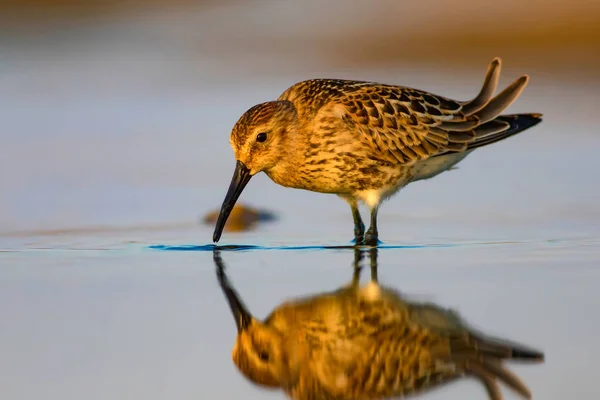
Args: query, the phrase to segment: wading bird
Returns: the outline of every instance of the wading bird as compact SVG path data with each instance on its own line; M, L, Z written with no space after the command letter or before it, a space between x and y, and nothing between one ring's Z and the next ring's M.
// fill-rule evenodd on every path
M304 81L291 86L276 100L256 105L243 114L231 130L230 143L237 161L234 173L215 226L213 241L218 242L227 219L235 203L252 176L260 172L266 173L270 179L282 186L338 195L350 205L354 223L355 244L376 246L378 242L377 214L380 204L410 183L431 178L453 167L475 149L510 137L539 123L542 115L536 113L508 115L500 115L521 93L529 79L527 75L522 76L494 97L501 69L500 58L491 62L479 94L471 101L458 101L416 89L370 82L330 79L316 79ZM370 208L370 225L367 234L357 206L362 201Z

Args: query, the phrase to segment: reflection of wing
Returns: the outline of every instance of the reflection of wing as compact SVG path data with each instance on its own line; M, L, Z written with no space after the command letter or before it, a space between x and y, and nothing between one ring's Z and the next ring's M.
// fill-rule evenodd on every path
M431 303L425 304L410 304L410 310L411 320L448 341L452 362L460 369L479 378L483 382L491 399L498 399L502 398L495 380L498 379L523 396L528 398L532 395L522 381L508 370L502 366L502 360L517 359L531 361L543 361L544 355L537 351L527 348L520 344L501 339L493 338L482 334L470 327L455 311L441 308Z
M278 99L293 102L301 117L310 119L318 115L341 118L350 132L356 133L357 137L371 145L374 151L384 159L393 160L400 166L448 152L461 152L469 148L471 143L489 140L495 136L505 137L511 126L510 122L498 117L519 95L526 85L529 77L523 76L515 81L494 98L493 94L497 86L500 70L500 59L495 59L489 66L482 88L477 97L468 102L460 102L412 88L367 82L323 79L304 81L289 88Z
M407 310L396 299L382 298L371 300L359 297L356 301L354 311L343 322L335 335L329 334L323 345L313 350L307 372L313 374L322 390L332 396L378 398L409 393L429 385L430 381L439 382L458 376L453 364L447 362L449 353L447 341L411 323Z
M542 360L544 355L513 343L487 338L468 329L457 313L429 304L418 304L406 303L392 290L382 289L382 296L369 300L360 296L345 299L346 313L338 309L328 315L338 321L330 325L325 317L320 323L313 323L307 337L316 344L311 349L308 363L303 367L299 386L308 386L325 398L384 398L409 394L447 383L466 374L471 374L481 380L493 400L501 399L497 378L525 397L530 395L526 386L514 375L500 364L503 359L516 358L530 360ZM335 329L328 328L335 325Z

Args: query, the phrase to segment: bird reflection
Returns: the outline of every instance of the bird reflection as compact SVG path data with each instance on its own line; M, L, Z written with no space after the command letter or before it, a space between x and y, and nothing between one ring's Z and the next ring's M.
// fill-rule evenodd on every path
M508 359L532 362L543 362L544 354L519 344L485 335L473 329L455 312L430 303L421 303L409 301L393 288L379 285L377 277L377 248L366 250L354 249L354 274L350 283L334 291L282 302L264 321L256 319L249 311L227 278L219 250L213 252L219 283L227 299L236 322L238 333L232 353L233 361L241 373L252 382L263 387L280 388L293 400L317 399L366 400L398 397L420 393L466 376L477 378L485 387L491 400L502 400L498 382L503 383L525 398L532 398L529 389L519 378L504 367L503 362ZM365 251L370 255L371 281L361 286L359 282Z

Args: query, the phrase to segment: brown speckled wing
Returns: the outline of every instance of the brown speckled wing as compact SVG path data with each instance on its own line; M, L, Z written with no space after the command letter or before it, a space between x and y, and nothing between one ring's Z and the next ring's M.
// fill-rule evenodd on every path
M311 120L325 105L341 103L349 96L365 87L373 86L375 83L368 82L332 79L313 79L300 82L294 85L289 88L279 96L278 100L288 100L294 104L301 119Z
M289 88L278 99L291 101L296 107L300 117L309 120L318 117L335 117L343 120L348 131L371 146L375 152L385 159L400 164L409 164L441 153L465 151L472 142L507 131L510 127L509 122L494 119L517 98L526 85L528 77L524 76L518 79L496 96L492 97L497 85L500 69L500 59L495 59L489 66L481 91L473 100L462 102L407 87L357 81L318 79L301 82Z

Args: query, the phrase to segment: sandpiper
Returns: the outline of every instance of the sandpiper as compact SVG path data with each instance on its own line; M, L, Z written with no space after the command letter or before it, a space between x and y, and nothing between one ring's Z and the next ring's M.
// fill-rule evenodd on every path
M412 88L371 82L329 79L315 79L300 82L287 89L277 100L258 104L244 113L232 129L230 140L237 162L233 176L215 227L213 242L218 241L232 207L253 175L263 171L275 182L282 186L338 195L350 205L354 222L355 244L374 246L378 245L377 215L380 204L409 183L433 177L453 167L475 149L510 137L539 123L542 115L538 113L500 115L521 93L529 79L527 75L521 76L497 95L493 96L497 86L502 62L497 58L490 63L480 93L471 101L458 101ZM370 208L370 227L366 233L358 208L359 201L364 203Z
M293 400L327 399L370 400L399 397L425 391L456 380L466 375L481 380L491 400L502 400L502 395L497 380L503 383L525 398L531 398L531 392L523 382L503 365L504 361L511 360L540 363L545 359L543 353L509 341L490 337L471 328L457 313L434 304L409 301L394 289L379 285L373 272L373 258L378 248L371 248L372 281L364 286L359 285L360 268L356 268L352 283L335 291L283 302L263 321L254 318L243 303L226 276L218 249L213 253L219 281L235 319L238 331L232 354L233 361L241 373L254 384L264 387L283 389Z

